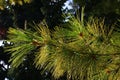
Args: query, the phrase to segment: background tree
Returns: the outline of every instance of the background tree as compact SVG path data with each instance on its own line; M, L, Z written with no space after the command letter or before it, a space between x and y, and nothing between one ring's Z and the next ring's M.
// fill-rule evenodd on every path
M60 17L62 17L62 13L61 9L64 4L65 0L63 1L59 1L59 0L54 1L48 0L50 1L35 0L29 1L31 0L6 0L1 0L0 5L1 10L0 13L0 20L1 26L6 29L5 32L10 26L14 27L18 27L24 29L26 24L28 27L29 25L27 24L32 24L34 20L35 23L40 23L44 17L46 19L48 23L52 30L52 26L58 25L61 24L63 18ZM3 79L1 76L1 80L2 80L7 76L9 76L9 78L17 80L31 80L36 79L34 80L43 79L49 79L53 80L53 79L50 73L48 71L47 73L42 75L40 70L38 70L32 65L33 63L32 58L33 60L33 57L29 57L33 55L31 54L30 54L21 66L13 71L10 70L11 73L8 73L11 75L7 75L8 71L8 69L3 76ZM9 57L5 58L8 55L5 55L4 50L2 50L0 55L1 55L0 59L7 62L6 64L10 64L8 62ZM1 27L0 31L4 31L3 30ZM1 37L3 38L1 39L7 39L5 38ZM0 66L1 68L2 70L2 66ZM0 73L3 74L3 72ZM4 57L3 55L4 52ZM52 14L52 18L51 16ZM15 73L17 74L14 74Z
M43 4L43 7L41 9L43 13L45 16L46 21L48 25L48 26L52 28L54 26L56 26L60 24L61 22L62 24L64 19L62 15L63 14L62 9L62 8L64 4L67 0L46 0L48 1L44 0L41 0Z
M72 0L80 6L80 11L83 5L84 7L85 5L85 16L87 20L90 16L102 18L105 18L106 25L107 24L115 23L119 18L120 20L120 4L119 6L120 2L119 0L113 0L115 1L109 0Z

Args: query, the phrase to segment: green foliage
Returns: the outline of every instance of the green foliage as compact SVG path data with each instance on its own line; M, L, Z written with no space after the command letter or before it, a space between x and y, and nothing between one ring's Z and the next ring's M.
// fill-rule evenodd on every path
M0 9L3 10L5 5L5 1L4 0L0 0Z
M11 58L9 61L13 63L10 64L14 64L10 66L14 67L18 67L23 61L27 55L29 53L30 53L31 50L35 49L35 48L34 44L33 46L31 42L33 38L30 36L28 35L31 35L31 32L20 30L22 29L16 29L10 28L8 32L9 33L11 34L7 36L10 38L13 38L8 41L13 42L14 42L12 47L11 45L7 51L11 51L9 52L12 53ZM20 57L17 57L18 56Z
M119 6L120 2L119 0L110 1L112 0L101 0L103 1L99 1L97 4L97 5L94 6L93 14L94 13L95 14L99 14L97 15L102 14L115 13L120 15L120 4ZM112 5L112 6L111 7L111 5ZM101 13L100 14L100 12L101 12Z
M7 0L9 1L4 0L0 0L0 9L4 9L7 2L12 5L19 4L19 5L23 5L23 3L29 3L33 0Z
M67 79L70 80L70 79L75 80L118 80L120 79L119 74L120 76L120 61L119 63L120 57L120 35L119 31L113 32L114 26L111 26L111 29L104 25L104 20L92 19L88 21L84 26L81 22L81 21L72 16L69 17L71 17L64 27L59 27L55 26L54 31L49 30L47 25L43 23L42 23L35 27L35 31L27 30L23 30L10 28L8 33L9 33L8 37L10 41L14 43L13 46L7 48L7 51L9 51L11 55L10 61L12 66L12 68L16 68L21 65L27 54L28 54L33 50L37 49L34 53L35 57L34 61L35 67L39 69L44 68L43 72L46 71L50 71L55 78L57 79L66 74L67 74Z
M80 4L81 6L85 6L86 2L86 0L73 0L74 2ZM90 0L88 0L88 1L89 1Z
M10 3L13 4L11 3L23 5L21 4L25 3L29 3L33 0L9 0Z
M82 6L85 6L85 12L86 16L85 14L86 18L89 18L91 16L104 17L105 18L105 22L108 24L110 24L116 22L118 18L119 20L120 16L120 4L119 6L120 2L119 0L113 0L115 1L109 0L73 0L76 5L77 3L80 7L81 10Z

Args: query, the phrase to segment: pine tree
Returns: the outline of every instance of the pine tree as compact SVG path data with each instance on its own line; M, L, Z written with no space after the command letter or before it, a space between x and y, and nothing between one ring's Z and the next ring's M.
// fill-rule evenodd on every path
M114 80L118 80L120 79L119 74L120 76L120 61L119 63L120 57L120 36L119 29L115 30L114 32L115 26L112 26L110 30L109 28L104 25L104 20L92 19L91 19L87 22L83 24L81 21L72 16L70 16L70 20L62 27L55 26L54 31L49 30L47 25L44 22L38 25L35 25L35 30L25 30L10 28L8 32L9 33L8 37L10 42L13 42L13 45L7 48L6 51L8 51L11 55L11 57L9 61L11 62L11 68L13 69L17 68L22 65L22 64L27 57L28 54L32 54L35 56L34 60L34 64L36 68L40 69L43 68L43 74L46 70L47 71L51 72L55 79L59 79L61 77L65 75L67 76L67 80ZM34 51L33 54L29 52Z

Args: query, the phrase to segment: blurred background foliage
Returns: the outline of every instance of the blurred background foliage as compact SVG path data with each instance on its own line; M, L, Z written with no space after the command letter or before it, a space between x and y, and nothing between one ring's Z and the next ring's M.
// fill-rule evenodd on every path
M33 0L0 0L0 9L4 9L5 7L6 2L7 2L12 5L17 5L15 4L23 5L25 3L29 3Z
M55 26L62 26L69 18L69 16L66 17L62 15L70 14L69 13L76 16L77 17L81 18L81 13L82 7L85 7L84 14L83 13L84 21L88 21L92 18L90 17L98 17L99 19L104 18L105 25L111 25L116 24L117 28L113 30L120 32L118 31L119 27L119 21L118 21L120 18L120 1L118 0L0 0L0 39L7 39L6 37L7 33L6 32L10 26L11 27L18 28L27 29L31 28L30 26L35 24L39 24L44 19L46 22L49 28L53 30ZM46 75L46 73L43 75L41 75L40 71L38 70L32 65L30 64L34 61L30 61L32 60L29 56L28 58L22 65L22 67L20 67L17 69L16 69L14 73L18 73L16 74L11 73L13 78L16 80L18 80L18 78L21 80L33 80L34 77L35 76L37 76L36 80L41 79L42 76L42 79L43 80L47 79L49 80L53 80L53 78L50 73ZM9 55L6 53L4 53L4 51L3 47L1 47L0 56L0 61L4 61L0 63L0 80L3 80L8 77L11 78L7 74L9 67L9 62L8 62L10 55ZM59 79L64 80L64 79L66 80L66 73L65 76L64 76ZM8 67L5 71L3 64L8 66ZM69 5L69 7L65 7L65 5ZM29 73L31 74L28 75L28 72ZM38 76L38 72L40 76ZM25 68L27 67L28 69ZM2 54L3 52L4 54ZM32 76L33 78L31 78ZM35 72L37 73L34 73ZM33 73L35 74L32 74ZM26 76L27 75L27 78ZM24 77L21 77L22 76ZM23 79L20 79L21 78Z

